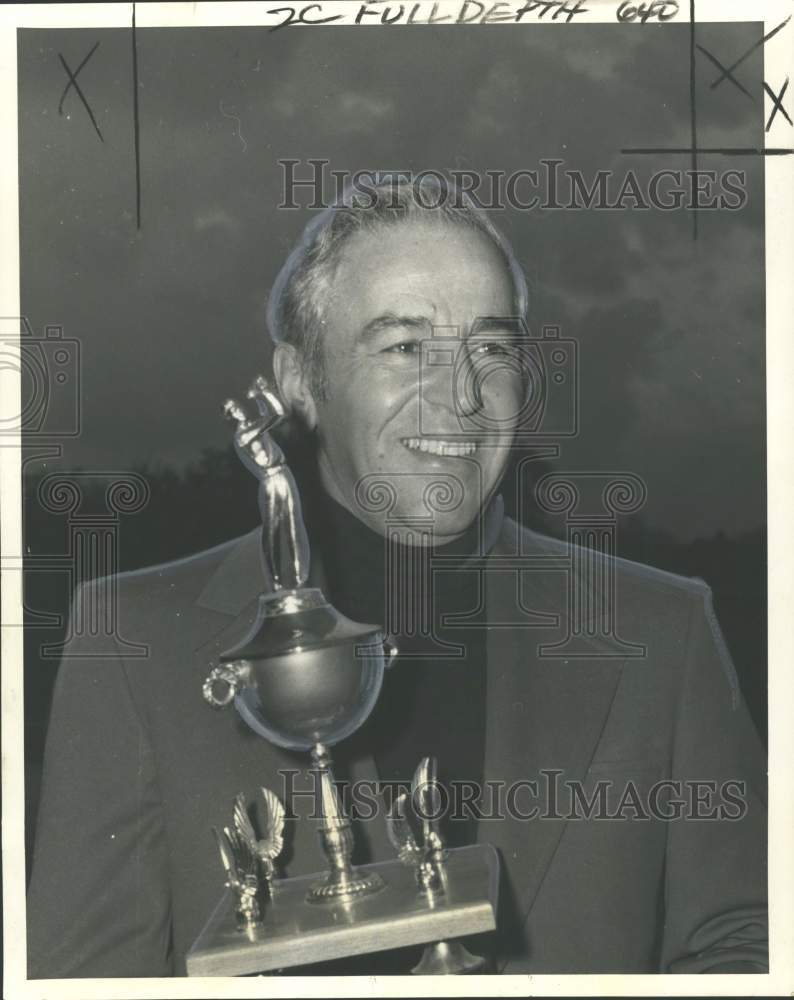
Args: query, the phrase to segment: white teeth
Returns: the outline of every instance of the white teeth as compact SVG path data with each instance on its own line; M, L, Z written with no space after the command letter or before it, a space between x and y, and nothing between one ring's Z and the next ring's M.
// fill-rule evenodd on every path
M410 450L418 450L435 455L451 457L463 457L474 453L477 447L475 442L454 442L437 439L419 438L402 439L404 444Z

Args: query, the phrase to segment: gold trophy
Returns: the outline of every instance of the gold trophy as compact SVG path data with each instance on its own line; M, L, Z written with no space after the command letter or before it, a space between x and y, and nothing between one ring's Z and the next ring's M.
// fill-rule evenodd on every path
M488 844L446 851L427 809L436 785L434 761L425 757L417 770L410 800L401 795L386 826L398 858L358 867L352 866L353 830L337 796L331 766L330 748L356 731L368 718L380 693L385 669L398 654L379 626L351 621L330 605L319 589L307 587L309 547L296 483L270 430L284 417L284 406L261 375L247 392L258 413L251 419L237 402L228 400L223 412L236 423L235 442L240 457L258 479L264 584L255 624L243 641L223 654L204 682L203 697L216 709L232 704L253 732L281 748L309 752L320 781L322 816L319 833L329 869L320 875L276 878L276 861L281 850L284 809L274 792L262 788L266 832L257 840L242 795L234 800L232 825L214 832L228 889L186 958L188 975L241 975L278 970L375 951L431 942L414 973L445 974L478 971L484 964L453 939L494 929L499 859Z

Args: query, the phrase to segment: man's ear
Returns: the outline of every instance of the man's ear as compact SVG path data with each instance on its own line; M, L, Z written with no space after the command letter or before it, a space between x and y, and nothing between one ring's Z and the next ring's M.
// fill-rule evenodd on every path
M314 430L317 425L317 409L315 400L309 384L309 379L301 358L296 348L292 345L281 342L275 346L273 358L273 369L280 396L289 410L299 415L309 430Z

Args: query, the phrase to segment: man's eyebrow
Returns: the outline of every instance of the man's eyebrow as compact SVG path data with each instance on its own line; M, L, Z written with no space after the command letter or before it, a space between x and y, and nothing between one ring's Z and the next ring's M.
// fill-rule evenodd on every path
M520 335L526 332L523 319L515 316L487 316L478 318L472 325L470 333L474 334L491 333L498 332L502 333L507 332L513 335Z
M415 315L400 315L390 312L386 312L370 320L362 329L359 335L361 339L370 337L385 330L396 328L405 328L426 331L430 330L431 322L427 316Z

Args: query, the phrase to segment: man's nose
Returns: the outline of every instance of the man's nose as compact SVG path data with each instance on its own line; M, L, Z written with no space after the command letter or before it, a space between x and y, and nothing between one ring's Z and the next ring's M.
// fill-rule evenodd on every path
M428 404L449 410L458 417L472 416L482 408L482 396L478 369L463 339L450 338L443 341L430 339L425 346L421 376L421 391L423 400Z

